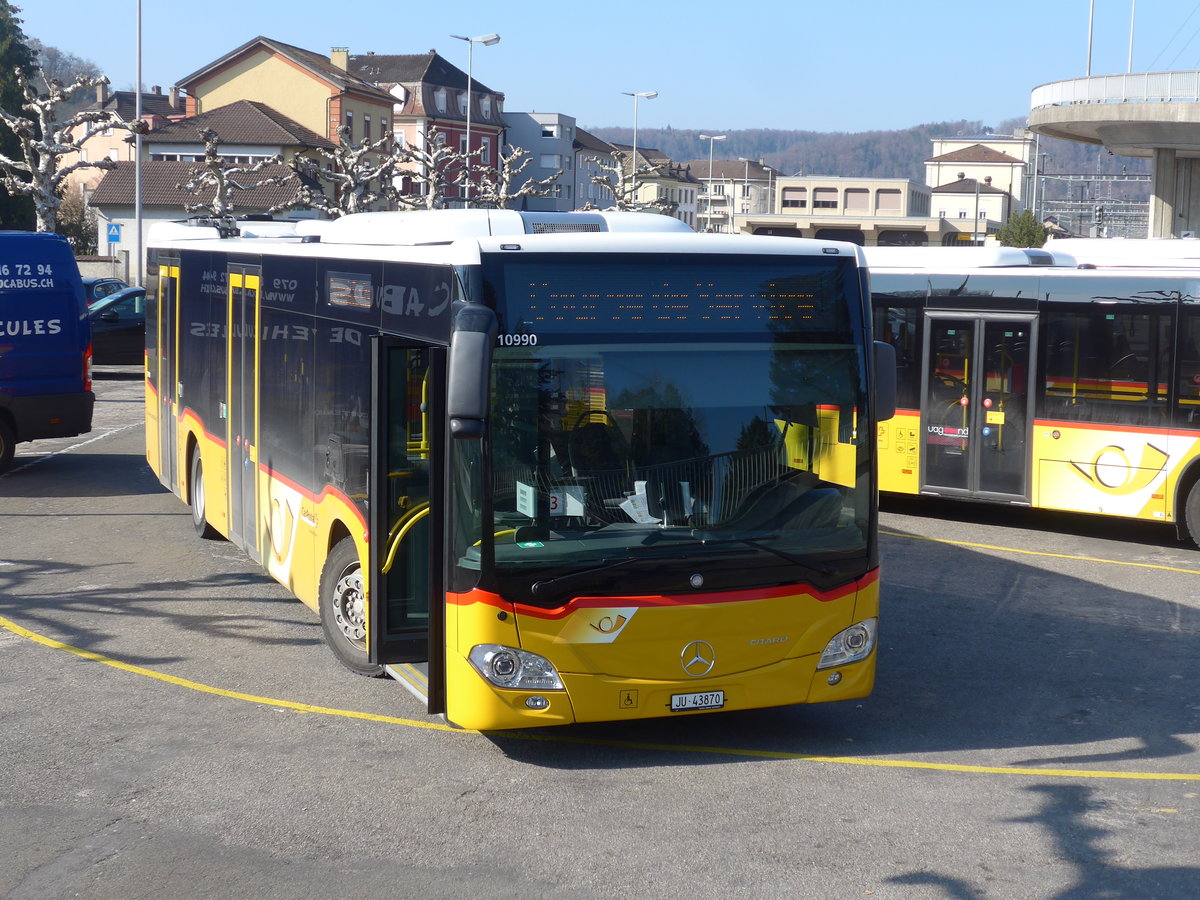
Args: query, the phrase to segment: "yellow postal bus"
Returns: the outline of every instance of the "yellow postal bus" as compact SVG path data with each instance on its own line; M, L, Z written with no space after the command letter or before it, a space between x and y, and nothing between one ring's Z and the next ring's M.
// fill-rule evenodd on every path
M1126 517L1175 524L1182 538L1200 539L1200 268L1074 266L1063 252L1001 248L865 248L871 275L876 336L897 349L897 416L878 428L881 490Z
M330 649L353 672L396 677L454 724L484 729L676 715L861 697L873 686L879 594L874 433L891 411L890 347L872 345L862 256L852 245L692 233L673 219L645 214L547 214L467 210L360 214L330 222L161 224L152 232L147 364L147 458L164 484L190 504L197 532L233 541L318 614Z

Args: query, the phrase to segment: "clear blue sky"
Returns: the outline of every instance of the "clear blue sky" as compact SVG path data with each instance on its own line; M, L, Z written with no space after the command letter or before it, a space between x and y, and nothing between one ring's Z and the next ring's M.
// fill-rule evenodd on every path
M638 125L719 131L750 128L856 131L903 128L929 122L970 119L989 125L1028 114L1030 89L1042 83L1083 76L1087 65L1089 0L1012 0L940 2L762 0L756 3L602 3L595 0L513 4L492 2L410 3L387 0L205 0L195 3L142 0L143 84L168 86L259 34L327 55L332 46L347 46L352 53L421 53L434 48L465 72L468 65L467 45L448 36L500 33L499 45L474 48L475 79L506 95L506 110L572 114L585 127L632 125L633 103L620 92L659 91L658 99L638 102ZM1132 71L1200 70L1200 2L1191 0L1095 0L1091 74L1125 73L1128 67L1131 10L1136 10ZM96 63L118 89L132 89L136 76L136 0L10 0L20 11L25 34Z

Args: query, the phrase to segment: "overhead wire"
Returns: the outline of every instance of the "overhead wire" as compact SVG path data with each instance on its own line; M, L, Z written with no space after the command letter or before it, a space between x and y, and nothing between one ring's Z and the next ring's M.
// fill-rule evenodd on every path
M1197 2L1187 16L1181 23L1175 33L1167 42L1151 62L1145 71L1154 71L1158 60L1174 42L1200 8L1200 2ZM1183 45L1185 49L1195 36L1194 32L1192 37Z

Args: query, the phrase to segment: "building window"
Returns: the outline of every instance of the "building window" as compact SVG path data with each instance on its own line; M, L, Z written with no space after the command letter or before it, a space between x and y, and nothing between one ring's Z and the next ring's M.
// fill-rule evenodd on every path
M491 137L485 136L481 138L481 150L479 158L480 163L490 165L491 163Z
M958 219L964 219L968 218L968 213L966 209L960 209L958 212Z
M484 94L480 100L481 114L483 119L490 119L491 117L492 104L490 95Z
M801 188L782 188L782 206L786 209L802 209L807 207L807 188L799 187Z
M741 197L744 199L748 199L751 195L751 187L748 182L744 182L741 188Z
M466 92L460 92L458 95L458 107L460 115L466 115L468 106L467 96Z
M946 218L946 209L939 209L937 215L938 218Z
M363 121L363 138L365 143L369 143L371 140L371 116L364 114Z
M467 143L467 138L465 134L459 136L459 154L466 155L469 151Z
M986 220L989 216L985 210L980 210L978 213L978 218L981 220Z
M890 212L899 213L901 210L901 191L894 189L881 189L876 192L876 208L881 212Z
M838 192L837 188L823 188L819 187L814 189L813 196L813 208L833 209L837 208L837 202Z
M557 169L561 168L560 157L558 154L541 154L539 158L539 164L541 168L548 169Z
M381 117L380 122L380 133L381 137L389 137L389 120L385 117Z
M541 127L541 136L544 138L557 138L559 135L559 129L557 124L552 124L544 123Z
M353 135L354 115L352 110L347 110L345 113L344 124L347 131L347 141L352 141Z
M447 96L445 88L438 88L435 92L435 105L438 112L446 113Z
M861 188L850 188L845 191L844 208L848 211L869 213L870 209L870 190Z
M722 184L711 185L712 192L718 196L725 197L725 186L722 182Z

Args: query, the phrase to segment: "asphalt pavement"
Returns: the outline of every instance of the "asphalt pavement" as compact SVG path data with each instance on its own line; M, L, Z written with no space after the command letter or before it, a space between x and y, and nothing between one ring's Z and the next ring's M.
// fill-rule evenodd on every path
M353 677L325 649L316 617L227 543L196 538L187 507L159 484L143 458L141 381L99 378L95 427L89 436L19 446L15 467L0 479L0 897L326 897L339 895L409 897L1191 898L1200 886L1200 551L1179 544L1169 528L1023 511L889 499L883 511L881 645L875 694L840 704L489 735L459 731L430 716L395 681Z

